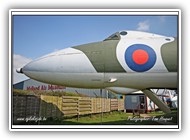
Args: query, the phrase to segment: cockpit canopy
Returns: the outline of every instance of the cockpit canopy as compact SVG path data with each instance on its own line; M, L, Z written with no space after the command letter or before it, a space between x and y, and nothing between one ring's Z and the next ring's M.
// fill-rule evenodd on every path
M146 39L159 38L166 38L166 36L164 36L156 34L146 32L138 31L134 31L130 30L124 31L124 30L120 32L117 32L113 34L104 40L102 41L115 40L121 40L121 38L126 38L124 39L129 38L127 39L132 38L136 38L141 39L139 38L143 39L142 38ZM171 39L167 39L168 41Z
M117 32L113 34L104 40L104 41L111 40L120 40L122 34L123 35L127 35L127 32L125 31L120 31L122 32Z
M113 34L104 40L104 41L111 40L120 40L120 37L119 32L117 32Z

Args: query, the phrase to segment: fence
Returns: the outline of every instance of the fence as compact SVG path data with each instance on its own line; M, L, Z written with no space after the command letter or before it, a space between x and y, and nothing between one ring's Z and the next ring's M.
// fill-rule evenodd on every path
M124 110L124 99L114 99L96 98L82 97L62 96L63 97L55 96L50 96L42 95L38 96L32 95L16 95L18 96L13 96L13 113L14 121L18 120L18 118L25 118L33 116L51 118L49 117L56 118L61 118L65 116L76 116L87 114L91 114L105 112L109 112L115 110Z
M124 100L122 99L114 99L96 98L78 97L73 97L63 96L62 99L63 102L62 107L62 111L64 115L64 116L77 115L91 114L104 112L108 112L116 110L124 110Z
M14 120L18 120L28 118L32 116L34 116L38 117L40 112L39 113L40 109L40 100L39 96L34 96L28 95L26 96L13 96L13 118Z

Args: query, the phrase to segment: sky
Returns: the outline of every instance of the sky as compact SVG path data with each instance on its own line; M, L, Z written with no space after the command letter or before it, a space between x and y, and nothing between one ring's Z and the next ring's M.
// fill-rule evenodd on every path
M121 16L65 16L25 16L13 15L13 59L14 67L13 69L14 73L13 84L21 81L27 79L27 77L23 75L15 73L16 68L22 67L29 62L37 58L52 52L60 50L65 48L74 46L103 40L112 34L118 31L127 30L136 30L148 32L168 36L177 36L177 16Z

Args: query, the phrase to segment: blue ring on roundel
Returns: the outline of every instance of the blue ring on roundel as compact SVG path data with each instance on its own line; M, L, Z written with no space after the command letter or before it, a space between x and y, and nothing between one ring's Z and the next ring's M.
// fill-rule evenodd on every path
M135 44L130 46L126 49L125 54L125 61L129 68L133 70L134 71L139 72L143 72L148 70L152 68L154 65L156 61L156 54L154 50L150 47L146 45L142 44ZM142 50L146 51L148 55L148 59L146 63L144 64L139 64L135 63L132 56L134 52L135 51L140 49L141 50Z

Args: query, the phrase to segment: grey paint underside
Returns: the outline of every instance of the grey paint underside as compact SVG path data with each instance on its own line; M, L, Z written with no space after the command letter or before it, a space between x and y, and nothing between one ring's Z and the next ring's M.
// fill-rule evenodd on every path
M169 107L161 100L159 98L156 94L149 90L142 90L143 93L157 105L160 109L166 113L171 113L171 111Z

